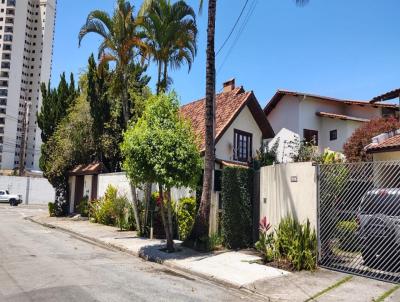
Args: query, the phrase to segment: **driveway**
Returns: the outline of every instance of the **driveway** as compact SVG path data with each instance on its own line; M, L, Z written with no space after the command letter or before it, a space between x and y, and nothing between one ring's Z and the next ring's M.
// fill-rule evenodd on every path
M6 205L0 205L0 301L154 301L254 301L259 299L250 293L223 287L192 276L168 270L163 266L153 263L146 262L138 258L88 243L56 230L43 227L28 221L23 218L45 210L41 207L24 207L12 208Z

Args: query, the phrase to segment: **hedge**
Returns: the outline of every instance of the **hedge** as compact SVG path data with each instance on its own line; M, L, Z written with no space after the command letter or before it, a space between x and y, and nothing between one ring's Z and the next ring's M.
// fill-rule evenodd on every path
M221 227L223 242L226 247L234 249L248 247L252 244L252 199L253 177L253 170L244 168L234 167L228 167L223 170L222 177L222 208Z

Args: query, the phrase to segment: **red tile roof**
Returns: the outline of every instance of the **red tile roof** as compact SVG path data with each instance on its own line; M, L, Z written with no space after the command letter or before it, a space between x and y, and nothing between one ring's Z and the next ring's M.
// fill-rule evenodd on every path
M267 116L271 112L285 95L299 96L303 96L316 98L321 99L327 101L337 102L342 103L348 105L353 105L373 107L379 108L377 107L397 108L397 106L392 104L370 103L365 101L353 100L348 100L322 96L314 94L298 92L285 90L278 90L264 109L264 111Z
M385 101L395 99L400 97L400 89L395 89L391 91L383 94L379 96L375 97L371 100L371 103L373 103Z
M93 162L95 163L87 164L83 164L76 166L70 171L69 170L69 175L73 176L74 175L96 175L101 173L105 171L104 165L100 162Z
M216 95L216 123L215 127L216 135L216 143L218 141L244 107L247 105L261 130L263 134L264 138L271 138L275 135L257 100L251 91L247 92L241 87L237 87L230 91L221 93ZM205 143L204 139L205 131L205 98L188 104L181 107L181 112L185 117L191 121L194 130L200 140L200 150L204 152L204 147Z
M367 152L370 153L375 153L389 151L399 151L400 149L400 135L396 135L387 139L380 143L376 144L373 143L366 147Z
M367 119L361 118L344 115L332 113L322 112L317 112L316 115L318 116L331 118L335 119L346 120L362 122L368 122L371 120Z

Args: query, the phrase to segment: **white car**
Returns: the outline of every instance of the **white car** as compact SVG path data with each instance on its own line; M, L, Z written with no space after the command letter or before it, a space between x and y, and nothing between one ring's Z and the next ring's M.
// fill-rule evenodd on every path
M9 203L11 207L12 206L17 206L22 203L22 196L21 194L15 195L10 194L8 190L0 190L0 203Z

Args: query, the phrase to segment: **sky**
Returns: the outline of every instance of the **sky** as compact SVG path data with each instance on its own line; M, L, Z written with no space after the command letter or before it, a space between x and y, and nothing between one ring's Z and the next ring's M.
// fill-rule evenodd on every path
M297 7L292 0L249 0L242 17L228 42L217 57L217 91L222 90L222 82L235 77L237 85L242 85L247 90L253 90L262 107L265 106L278 89L285 89L347 99L362 100L369 100L378 95L399 87L400 63L400 24L397 19L400 8L400 0L311 0L306 7ZM86 67L88 57L92 52L96 54L101 40L94 34L89 34L78 48L78 34L89 12L96 9L112 12L116 0L58 0L52 78L52 85L56 85L62 72L73 72L77 77ZM205 96L206 33L207 15L206 6L202 13L197 16L199 34L198 41L198 52L190 73L187 66L169 73L173 80L173 89L179 94L182 105ZM218 0L216 32L216 49L218 50L230 32L246 1L247 0ZM149 85L155 90L156 68L151 62L147 73L153 78ZM198 11L199 0L186 1ZM134 7L139 8L142 0L133 0Z

